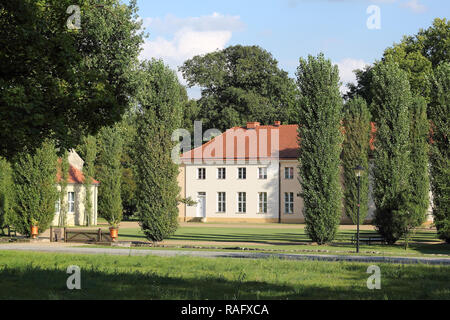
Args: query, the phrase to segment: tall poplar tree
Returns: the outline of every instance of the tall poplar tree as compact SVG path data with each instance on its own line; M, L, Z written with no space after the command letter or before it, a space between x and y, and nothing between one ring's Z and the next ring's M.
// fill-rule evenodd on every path
M13 180L15 200L13 208L12 223L16 229L20 234L29 235L31 225L38 225L40 233L44 232L50 225L55 215L55 204L59 195L56 187L57 165L57 161L56 150L53 142L45 141L40 148L36 150L35 154L23 154L18 157L13 166Z
M0 157L0 227L10 224L10 216L12 205L13 197L13 193L12 186L13 188L12 173L12 169L10 163L5 159Z
M299 164L300 181L302 188L301 194L304 200L304 207L303 212L306 223L306 232L311 239L319 244L323 244L331 241L335 238L342 213L342 192L340 182L340 156L342 148L343 136L340 129L341 124L343 104L339 89L339 69L320 53L317 57L309 56L307 60L300 58L300 64L297 70L297 83L300 90L300 101L298 105L299 143L300 147Z
M432 96L430 105L428 109L429 116L432 128L431 163L431 183L433 195L433 214L435 222L440 238L450 244L450 154L449 141L450 129L449 116L450 112L449 108L450 100L450 63L443 63L435 70L432 82Z
M346 215L351 218L354 224L358 223L357 215L358 205L358 189L357 181L354 168L360 165L365 169L361 177L360 196L360 223L363 223L368 214L369 188L369 163L368 158L370 142L370 114L366 103L364 99L357 96L346 103L344 110L344 119L343 123L344 131L344 142L343 146L342 159L344 174L344 202Z
M93 208L92 201L93 197L92 192L92 184L93 178L95 174L95 162L97 150L96 141L96 137L88 135L90 136L85 137L83 146L84 148L84 161L83 172L85 179L83 184L85 189L85 195L84 200L85 212L84 221L87 226L91 226L93 222Z
M179 84L176 74L159 60L153 60L148 62L143 62L140 71L140 84L137 99L141 114L138 118L137 134L135 136L135 151L137 190L137 208L141 227L147 238L152 241L161 241L174 233L178 226L178 200L180 191L177 180L178 174L178 167L171 158L171 153L175 144L171 139L172 133L181 125L182 109L182 100L180 96Z
M415 96L410 107L410 144L411 152L410 156L411 168L410 186L411 190L411 208L414 219L417 226L422 225L426 220L426 215L430 205L429 157L429 147L428 143L429 131L430 126L427 117L427 105L424 98Z
M61 227L65 227L67 223L67 216L68 208L66 199L67 195L68 178L69 174L70 166L68 159L68 153L69 152L65 151L61 159L60 166L61 173L60 180L60 184L59 207L59 218L58 225Z
M374 154L375 158L373 171L374 181L374 201L376 206L375 223L378 232L385 237L388 243L392 244L407 234L413 223L412 214L410 209L411 197L410 179L411 171L410 136L410 123L409 110L412 100L407 74L394 63L379 63L373 70L373 80L372 84L373 96L372 107L374 111L374 118L377 128Z
M121 196L121 165L120 161L123 147L123 141L121 137L120 132L116 127L105 127L100 132L98 139L98 150L99 154L97 160L98 164L97 169L97 176L100 182L98 198L98 210L100 215L107 220L112 227L117 227L122 220L123 210Z

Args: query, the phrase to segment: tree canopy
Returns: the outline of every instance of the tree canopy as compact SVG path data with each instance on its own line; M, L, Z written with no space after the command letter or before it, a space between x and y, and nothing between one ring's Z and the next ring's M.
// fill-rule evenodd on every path
M289 78L287 73L279 68L278 63L269 52L257 46L244 46L238 45L187 60L180 69L189 86L201 86L203 95L199 101L200 112L199 116L209 128L214 128L224 131L232 127L244 125L248 121L258 121L264 124L270 124L277 120L285 122L290 122L294 120L293 112L298 92L296 88L294 80Z
M58 147L65 149L75 147L84 135L97 132L102 126L110 125L119 120L127 107L129 98L133 94L134 87L131 82L131 73L136 63L143 37L139 30L141 23L137 21L135 0L130 1L130 5L124 5L118 0L104 0L100 6L93 0L49 0L45 1L25 0L5 0L0 3L0 62L2 66L0 73L0 154L10 159L19 152L25 150L32 151L39 147L45 138L50 138L56 141ZM74 4L79 6L81 11L81 29L77 30L68 29L66 22L70 15L66 13L67 8Z

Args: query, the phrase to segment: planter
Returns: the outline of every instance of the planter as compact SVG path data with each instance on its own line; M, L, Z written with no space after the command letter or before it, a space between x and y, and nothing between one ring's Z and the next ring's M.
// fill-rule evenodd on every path
M118 228L110 227L110 235L114 243L117 240L118 236Z
M38 234L38 226L31 226L31 233L32 239L36 239L36 238Z

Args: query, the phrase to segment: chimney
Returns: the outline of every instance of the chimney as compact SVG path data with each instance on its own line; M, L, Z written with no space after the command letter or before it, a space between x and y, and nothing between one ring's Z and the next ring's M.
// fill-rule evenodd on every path
M248 122L247 125L247 129L255 129L260 126L260 123L258 122Z
M278 127L281 126L281 121L275 121L274 125Z

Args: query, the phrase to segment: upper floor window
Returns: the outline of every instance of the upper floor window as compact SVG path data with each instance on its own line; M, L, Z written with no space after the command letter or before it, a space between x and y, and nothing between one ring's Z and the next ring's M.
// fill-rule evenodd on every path
M226 178L226 168L218 168L217 171L217 178L220 180L225 180Z
M286 167L285 170L285 179L290 179L288 180L294 179L294 168L292 167Z
M293 214L294 212L294 193L290 192L292 193L285 193L285 213L288 214Z
M258 168L258 178L261 180L266 180L267 178L267 168L265 167L262 167Z
M68 212L70 213L74 213L75 211L75 193L73 192L68 192Z
M238 179L243 180L247 179L246 178L246 168L238 168Z
M197 179L201 180L205 180L206 178L206 168L198 168L197 177Z

